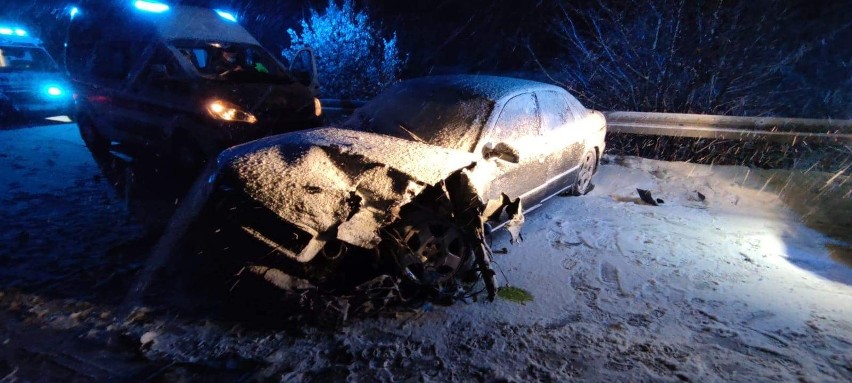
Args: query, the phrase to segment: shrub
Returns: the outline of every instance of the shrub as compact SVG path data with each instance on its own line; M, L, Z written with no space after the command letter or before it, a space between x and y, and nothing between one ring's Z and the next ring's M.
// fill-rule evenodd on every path
M396 34L387 39L380 37L379 29L371 23L365 11L356 10L352 0L343 0L342 4L338 4L336 0L329 0L327 8L321 13L311 9L309 18L302 20L300 33L288 28L291 43L285 54L292 58L298 50L308 47L314 51L317 61L317 71L322 95L326 97L353 98L367 98L373 96L389 85L397 81L401 70L407 59L399 53Z

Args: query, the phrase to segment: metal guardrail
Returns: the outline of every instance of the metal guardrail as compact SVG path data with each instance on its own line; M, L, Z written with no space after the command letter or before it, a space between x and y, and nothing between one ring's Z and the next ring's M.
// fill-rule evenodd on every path
M324 110L331 110L343 113L352 113L356 109L364 105L366 101L359 100L341 99L320 99L322 106Z
M770 117L740 117L712 115L613 111L605 113L609 132L629 134L698 138L746 140L761 140L778 143L794 143L798 142L848 144L852 144L852 120L810 119ZM355 109L364 105L367 101L342 99L321 99L323 109L338 114L351 114Z
M762 140L780 143L794 143L798 142L819 143L852 144L852 120L830 120L768 117L738 117L711 115L661 113L619 112L605 112L608 132L629 134L700 138L747 140Z

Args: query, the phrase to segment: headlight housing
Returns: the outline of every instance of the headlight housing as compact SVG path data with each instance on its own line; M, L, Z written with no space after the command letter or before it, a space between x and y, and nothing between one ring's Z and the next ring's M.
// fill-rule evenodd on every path
M253 124L257 122L257 118L252 114L242 110L237 106L226 101L220 100L214 100L207 105L207 111L214 119L226 121L243 122Z

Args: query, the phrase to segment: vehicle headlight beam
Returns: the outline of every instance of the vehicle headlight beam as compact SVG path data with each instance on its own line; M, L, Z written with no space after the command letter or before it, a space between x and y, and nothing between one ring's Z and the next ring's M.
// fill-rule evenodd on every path
M222 100L214 100L207 105L207 110L210 116L218 120L238 122L243 122L253 124L257 122L257 118L252 114L242 110L237 106Z

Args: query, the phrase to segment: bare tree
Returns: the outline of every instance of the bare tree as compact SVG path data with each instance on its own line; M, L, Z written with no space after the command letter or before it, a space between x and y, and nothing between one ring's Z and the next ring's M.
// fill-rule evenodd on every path
M845 87L836 83L837 89L819 93L797 74L797 66L826 44L843 45L839 36L850 29L850 22L831 30L795 35L809 27L800 23L799 8L790 8L784 0L733 1L717 0L632 0L617 8L599 0L595 6L579 8L565 2L560 2L561 16L552 28L566 54L559 69L561 78L567 79L567 85L594 107L610 110L622 110L753 115L825 113L848 118L850 98L850 76L845 76ZM849 62L822 64L849 73Z

